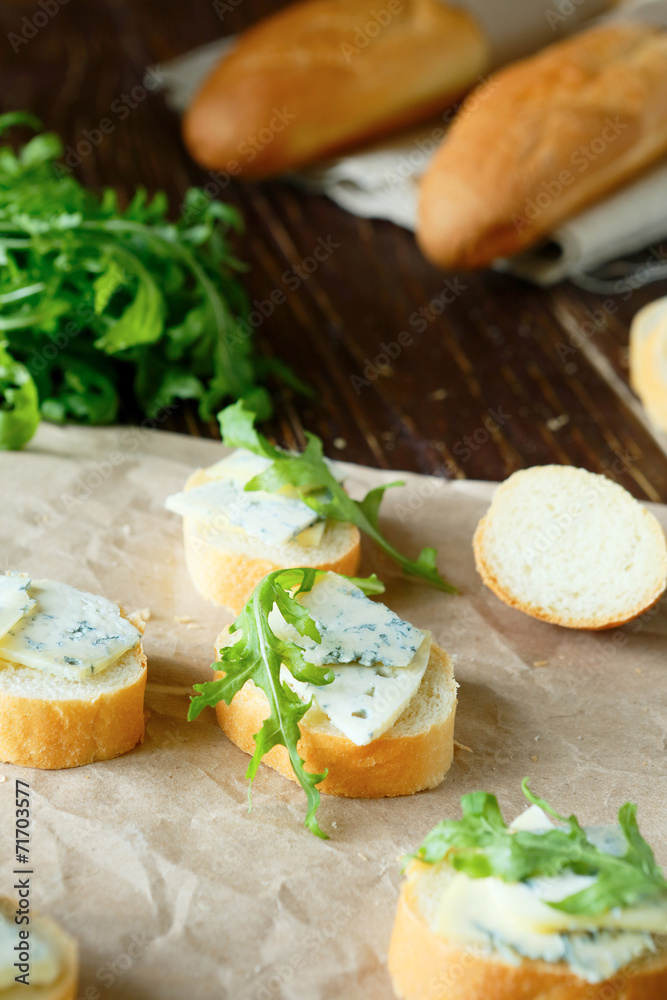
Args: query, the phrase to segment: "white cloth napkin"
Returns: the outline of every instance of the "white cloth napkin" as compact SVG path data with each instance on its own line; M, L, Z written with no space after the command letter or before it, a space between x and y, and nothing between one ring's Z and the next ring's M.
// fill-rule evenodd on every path
M498 261L495 266L544 287L569 277L586 282L585 275L601 265L667 237L667 164L663 163L596 205L567 221L542 244L512 259ZM415 230L419 180L439 143L445 139L450 110L438 121L359 151L289 175L289 181L312 192L323 193L350 213L367 218L387 219L407 229ZM552 0L522 0L514 5L514 16L509 3L498 0L465 0L464 4L478 17L491 39L494 66L529 53L580 26L582 21L608 7L610 0L570 0L569 4ZM225 37L159 67L168 102L179 113L186 108L203 79L221 57L233 47L234 39ZM667 0L626 0L604 18L643 19L667 26ZM636 283L664 277L664 268L645 268ZM479 97L483 99L485 80L480 81Z

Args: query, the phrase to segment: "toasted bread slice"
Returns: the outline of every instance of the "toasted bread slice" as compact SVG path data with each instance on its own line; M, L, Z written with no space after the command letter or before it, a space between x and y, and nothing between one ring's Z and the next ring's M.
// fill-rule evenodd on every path
M456 684L450 659L443 650L432 644L429 662L419 689L392 728L382 736L365 746L357 746L340 732L322 712L311 708L300 723L301 737L297 749L308 771L319 774L328 768L328 776L319 787L323 792L344 797L374 798L407 795L439 785L452 764L453 752L453 734L457 701ZM253 754L255 747L254 737L269 713L268 701L263 691L249 680L228 706L222 701L216 707L217 718L226 735L246 753ZM286 777L296 781L285 747L276 745L262 760ZM217 649L231 642L226 628L217 639Z
M183 524L186 565L193 584L199 594L206 599L229 608L236 614L241 611L256 586L268 573L284 568L301 566L336 572L345 575L356 575L361 557L359 531L354 525L331 521L327 526L320 545L307 547L294 541L281 546L270 546L246 533L230 528L211 527L191 516L184 516ZM186 481L185 490L189 490L207 481L206 470L198 470Z
M630 372L632 385L640 398L648 414L655 424L664 431L667 431L667 296L651 303L638 312L632 323L630 334Z
M22 666L0 659L0 760L22 766L46 769L68 768L113 758L130 750L143 739L145 726L144 697L147 674L146 658L140 643L105 670L84 680L68 680L31 667ZM143 622L134 615L131 620L141 629Z
M667 587L667 543L659 521L621 486L606 477L572 467L544 466L518 471L499 487L486 514L479 522L473 541L476 565L482 580L503 602L541 620L572 628L599 630L613 628L636 617L655 604Z
M76 942L52 920L40 915L31 913L30 918L30 929L44 940L58 960L60 970L58 976L51 984L30 984L27 988L23 983L18 983L1 992L3 1000L22 1000L27 996L36 1000L76 1000L78 979L78 950ZM13 901L5 897L0 897L0 910L3 916L12 922L17 908ZM20 928L17 925L17 936Z
M519 965L511 965L499 956L482 954L433 933L424 915L429 901L421 898L415 886L408 880L402 885L388 956L389 969L398 1000L539 1000L641 1000L663 1000L667 993L667 939L663 939L658 952L629 965L606 982L591 984L576 976L566 964L526 959Z

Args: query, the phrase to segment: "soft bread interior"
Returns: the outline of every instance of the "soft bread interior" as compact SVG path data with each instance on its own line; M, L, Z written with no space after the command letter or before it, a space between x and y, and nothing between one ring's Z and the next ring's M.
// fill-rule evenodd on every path
M0 694L9 694L17 697L48 701L82 700L95 701L102 693L110 693L133 684L140 679L145 669L140 645L126 652L120 659L100 673L83 680L71 680L52 675L44 671L16 664L0 659Z
M603 627L624 622L651 606L664 590L667 583L667 547L663 531L653 515L620 486L604 476L569 467L545 466L517 472L496 491L491 507L476 531L475 546L478 567L485 582L504 600L531 614L574 627Z

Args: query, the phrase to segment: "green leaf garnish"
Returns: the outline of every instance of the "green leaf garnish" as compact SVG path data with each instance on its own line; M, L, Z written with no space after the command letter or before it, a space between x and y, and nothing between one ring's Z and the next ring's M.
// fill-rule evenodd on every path
M271 400L262 382L273 374L298 384L284 364L276 362L271 369L254 353L247 298L236 274L243 268L233 255L228 238L242 226L237 212L195 188L187 191L178 222L169 222L169 203L162 192L149 199L141 188L122 211L114 191L107 188L99 195L83 187L59 159L64 151L57 135L42 132L15 150L8 144L0 146L0 330L14 359L27 367L37 388L43 418L101 425L117 418L120 384L131 383L137 407L150 418L182 399L197 399L201 416L207 419L229 399L248 399L264 419L271 411ZM38 131L42 124L33 116L19 112L0 115L0 134L18 125Z
M591 843L575 816L562 817L544 800L532 793L525 778L521 787L527 800L540 808L564 826L541 833L510 830L504 820L495 796L483 791L462 796L462 819L442 821L427 836L423 844L413 857L431 865L443 861L472 878L497 877L508 883L514 883L541 876L554 876L566 870L597 878L594 885L559 902L548 902L552 908L571 914L596 916L617 907L627 907L641 900L660 898L667 904L667 882L649 847L640 834L636 819L636 805L629 803L623 804L618 815L619 824L627 843L627 849L622 858L606 853Z
M296 600L299 593L310 591L318 577L324 575L324 571L307 568L291 568L271 572L259 583L244 608L229 629L230 633L241 632L236 642L220 650L220 661L211 666L226 675L221 679L194 685L197 695L192 698L188 715L190 721L196 718L205 707L214 707L222 700L228 705L249 679L263 690L269 702L270 714L255 737L255 750L245 776L252 782L263 756L275 745L286 747L294 774L306 793L308 807L304 825L315 835L327 839L314 818L321 798L317 787L325 778L327 773L313 774L305 770L304 763L296 748L300 737L299 722L313 703L304 704L288 686L280 681L280 668L283 663L296 679L320 686L333 682L334 676L331 670L308 663L300 646L291 641L278 638L270 628L268 616L275 603L286 621L294 626L300 634L320 643L321 637L306 607ZM367 579L349 578L367 594L382 593L385 587L373 576Z
M33 437L39 423L39 409L37 388L26 367L13 359L6 349L6 342L0 339L0 450L18 450Z
M247 483L244 489L274 492L287 485L296 487L302 500L322 517L353 524L366 534L408 574L421 578L434 587L449 593L458 593L457 588L446 582L438 572L436 565L436 549L424 548L415 561L409 559L393 547L381 533L378 517L379 507L385 491L390 488L405 485L399 481L372 489L361 502L351 499L332 474L324 460L322 442L316 435L306 432L307 445L303 452L295 455L271 445L267 438L254 429L256 414L239 402L225 408L218 416L224 444L234 447L243 448L272 461L272 465ZM320 495L312 495L313 490L327 491Z

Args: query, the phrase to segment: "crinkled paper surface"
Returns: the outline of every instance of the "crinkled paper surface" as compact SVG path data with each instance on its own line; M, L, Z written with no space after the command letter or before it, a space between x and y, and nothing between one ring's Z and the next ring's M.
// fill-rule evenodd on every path
M474 570L470 537L494 490L491 484L445 481L406 474L406 488L390 492L383 505L384 528L393 541L413 553L424 544L438 545L441 569L463 592L454 598L403 579L368 546L362 570L377 571L389 585L385 601L453 654L460 688L455 738L473 751L458 749L451 771L441 788L409 798L372 801L323 798L318 820L332 838L322 843L303 828L305 798L299 788L263 766L255 782L250 815L244 774L249 759L223 736L210 710L192 724L186 721L190 684L209 677L215 637L232 616L198 598L184 568L180 518L163 510L164 497L179 490L193 467L210 464L225 453L220 444L162 432L117 428L98 430L44 426L24 453L0 453L0 567L58 579L118 601L127 609L151 609L144 643L149 662L147 738L142 746L119 759L68 771L43 772L0 764L0 851L4 892L10 891L14 854L14 777L30 781L32 798L33 906L53 915L81 942L81 996L91 1000L341 1000L389 1000L392 994L385 961L400 878L398 861L440 819L457 815L460 794L481 788L496 792L508 816L521 810L520 778L529 774L534 789L586 823L612 822L620 802L637 800L641 826L663 865L667 860L667 785L665 763L667 688L667 614L665 601L641 620L609 633L577 633L539 622L504 606L482 586ZM350 466L352 495L396 478L396 474ZM655 507L663 526L667 526L667 508Z

